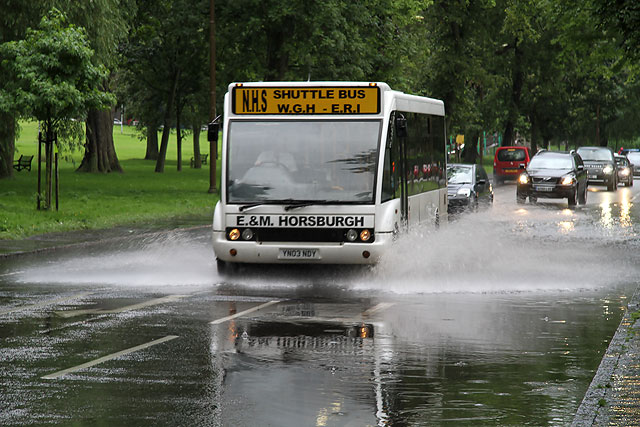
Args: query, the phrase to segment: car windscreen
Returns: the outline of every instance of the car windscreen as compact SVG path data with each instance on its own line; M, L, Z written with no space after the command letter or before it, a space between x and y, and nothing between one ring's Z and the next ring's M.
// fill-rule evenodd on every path
M573 169L573 163L571 157L567 156L534 156L531 160L529 164L528 169Z
M640 165L640 152L628 152L627 155L628 160L635 165Z
M526 153L524 149L514 148L510 148L506 149L502 149L497 152L497 159L500 161L522 161L526 160Z
M232 121L229 127L227 185L227 202L232 203L278 202L282 201L303 200L307 202L345 202L374 203L374 188L381 124L380 120L345 120L327 121Z
M473 180L472 170L472 166L467 166L449 165L447 168L447 180L449 184L471 184Z
M589 148L579 148L577 151L583 160L584 161L612 161L613 157L611 151L607 149Z
M623 157L615 157L615 161L617 165L622 166L628 166L629 163L627 159Z

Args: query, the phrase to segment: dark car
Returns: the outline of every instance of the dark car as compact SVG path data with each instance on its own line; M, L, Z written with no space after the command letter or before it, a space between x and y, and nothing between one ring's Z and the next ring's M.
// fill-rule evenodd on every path
M480 205L489 206L493 201L493 190L487 174L483 167L473 164L447 164L448 208L449 212L457 212L466 209L477 210Z
M608 191L616 191L618 180L613 151L607 147L578 147L577 152L583 161L588 174L588 184L605 185Z
M525 168L530 160L530 153L528 148L523 146L507 146L497 148L494 158L493 171L493 181L496 186L501 185L507 179L516 180L520 174L522 169Z
M633 173L633 175L640 175L640 151L628 151L626 155L632 167Z
M517 203L524 203L528 196L531 203L535 203L539 197L546 198L568 198L568 206L574 206L578 203L586 205L587 191L587 174L581 156L574 152L563 152L543 150L534 155L525 171L519 176L517 184Z
M627 157L627 156L615 154L614 156L617 167L618 183L624 183L626 187L633 186L633 172L632 167Z

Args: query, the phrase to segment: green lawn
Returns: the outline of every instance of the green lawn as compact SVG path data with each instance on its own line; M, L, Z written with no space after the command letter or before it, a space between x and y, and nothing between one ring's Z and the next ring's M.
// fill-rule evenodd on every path
M182 160L182 172L177 172L177 160L176 137L174 132L170 141L164 173L154 173L155 162L143 160L147 142L139 140L134 128L125 126L122 134L119 126L114 126L114 138L117 155L125 173L95 174L79 173L75 172L82 158L82 152L62 153L67 159L60 162L60 184L59 211L37 211L36 206L37 180L37 123L21 123L22 128L16 146L16 160L21 154L34 155L31 171L14 172L14 178L0 180L0 239L17 239L46 232L105 228L121 225L149 224L155 221L177 218L211 220L214 206L218 198L218 194L209 194L209 164L200 169L190 169L190 160L193 154L192 135L183 140ZM200 141L201 153L209 153L209 144L203 131ZM44 181L44 162L42 175Z

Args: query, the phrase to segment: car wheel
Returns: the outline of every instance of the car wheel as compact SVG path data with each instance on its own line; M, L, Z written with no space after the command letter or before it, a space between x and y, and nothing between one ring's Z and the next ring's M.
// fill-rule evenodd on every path
M607 184L607 191L614 191L616 190L615 181L612 181Z
M631 178L628 184L629 187L632 187L634 182L633 179L634 178Z
M526 196L523 195L518 192L517 195L516 200L517 204L524 204L526 201Z
M587 187L585 184L584 189L579 196L578 201L578 203L582 205L586 205L587 195Z
M573 194L568 197L568 204L570 207L575 206L576 206L577 196L577 188L576 188L573 193Z
M529 199L530 203L534 204L537 203L538 200L536 196L529 196Z

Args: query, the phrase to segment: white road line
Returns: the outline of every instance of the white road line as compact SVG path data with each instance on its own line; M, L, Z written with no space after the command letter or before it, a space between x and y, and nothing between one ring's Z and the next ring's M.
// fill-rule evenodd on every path
M394 303L384 302L376 305L363 312L363 316L366 317L376 313L387 309L396 304Z
M16 271L14 272L7 273L1 274L0 273L0 277L6 277L16 275L23 273L22 271Z
M170 335L159 339L152 341L102 357L86 363L50 374L40 377L43 379L55 379L67 374L73 372L86 368L91 367L127 354L131 353L178 338L178 336Z
M2 315L17 311L32 309L43 307L48 305L55 304L66 301L83 297L91 294L94 292L83 292L70 296L49 300L44 301L36 304L14 307L0 311L0 315Z
M278 300L273 300L268 302L249 309L232 315L215 320L210 322L210 324L215 325L220 324L233 319L259 310L278 303L282 301Z
M109 310L103 309L87 309L63 311L57 311L56 314L61 317L66 318L89 314L110 314L123 312L147 307L177 300L188 296L190 295L171 295L164 297L155 299L136 304Z
M631 202L635 202L638 197L640 197L640 193L636 194L631 200Z

